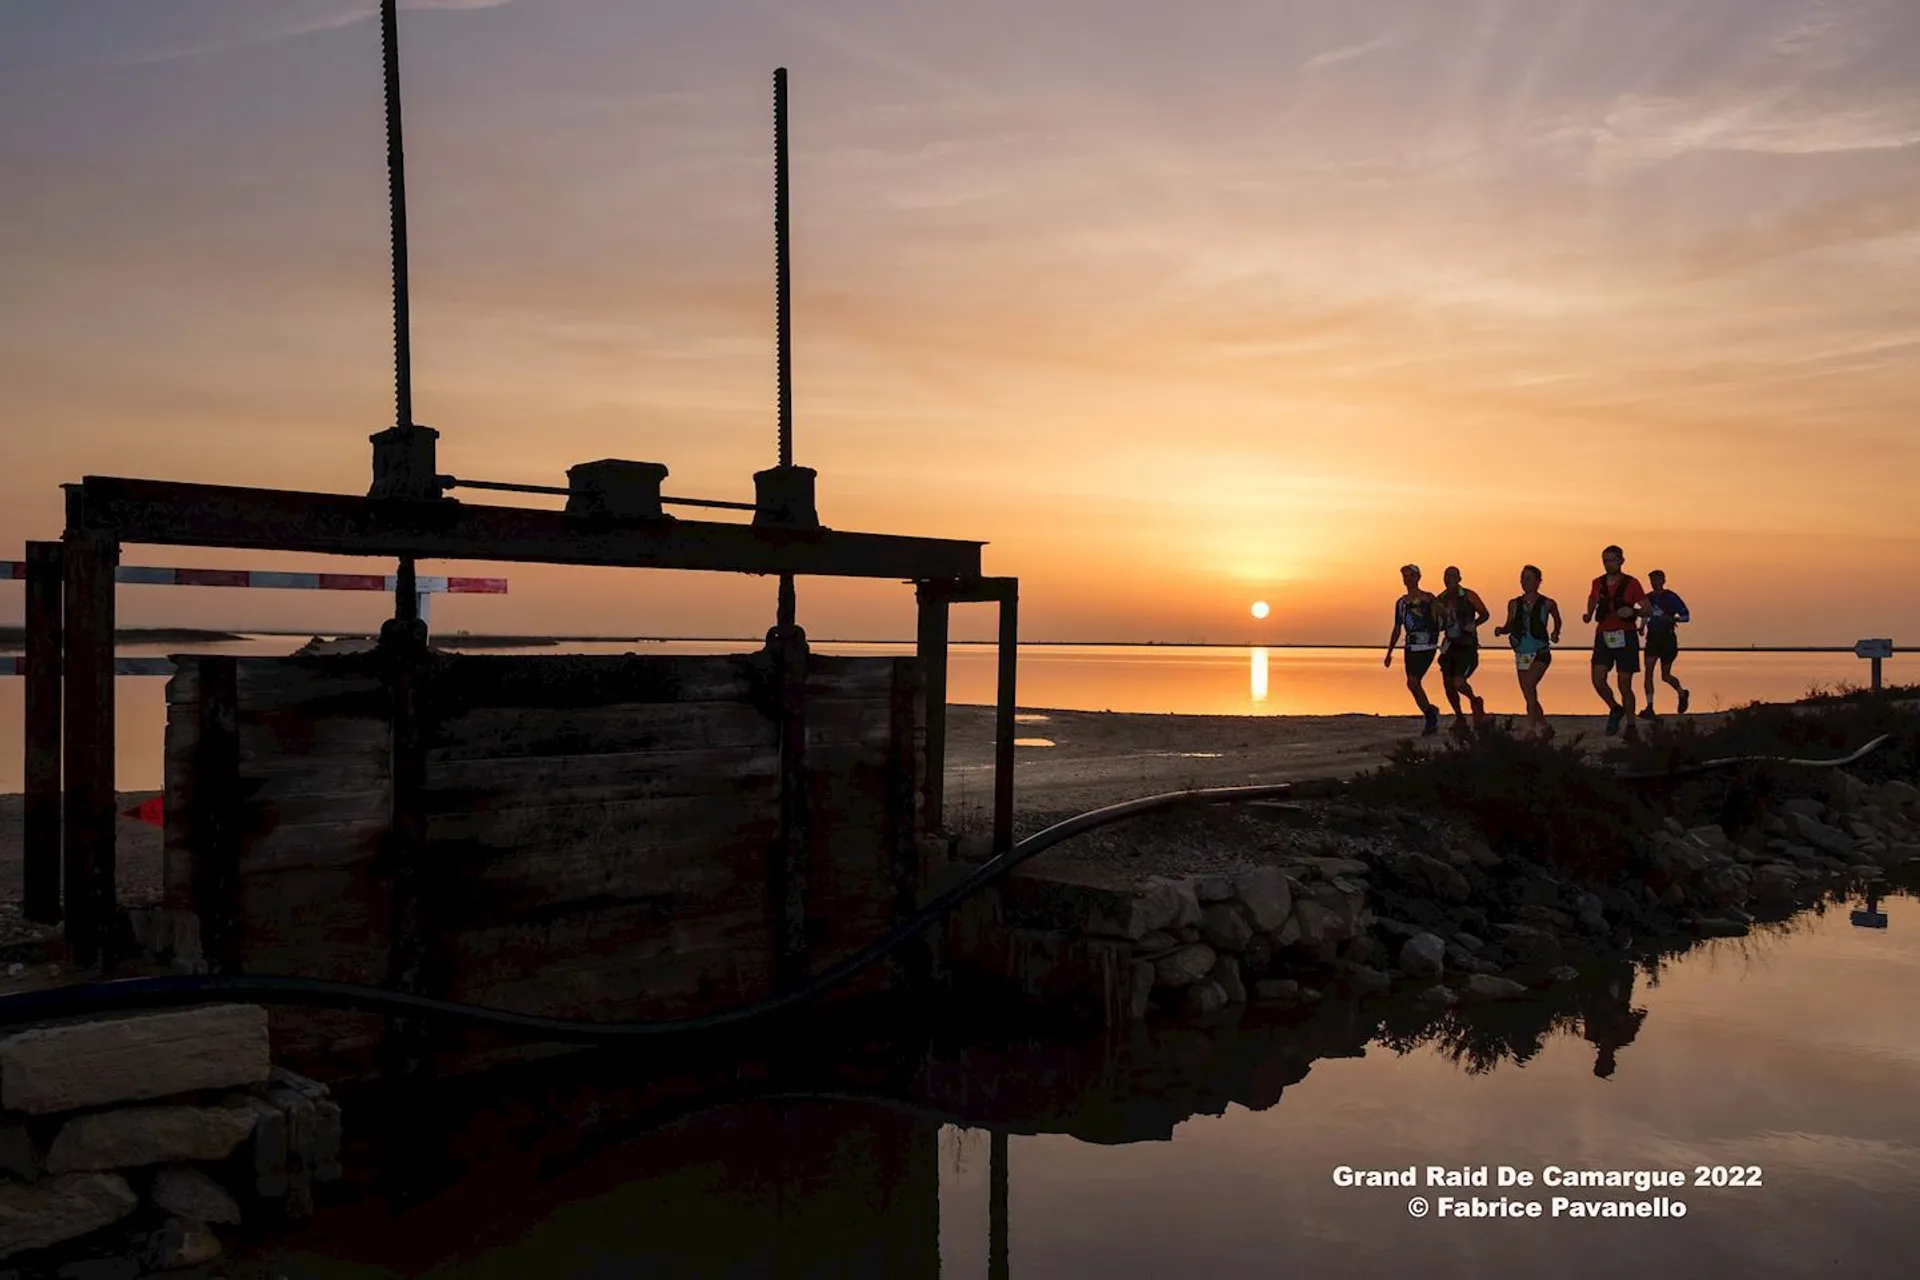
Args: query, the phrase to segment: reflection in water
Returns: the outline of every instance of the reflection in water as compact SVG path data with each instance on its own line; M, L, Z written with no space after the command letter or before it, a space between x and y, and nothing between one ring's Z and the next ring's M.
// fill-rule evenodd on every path
M1258 704L1266 702L1268 695L1269 666L1268 651L1265 647L1253 647L1250 651L1251 681L1251 701Z
M1882 894L1881 888L1876 884L1867 887L1865 909L1855 909L1850 914L1850 923L1856 927L1882 929L1888 928L1888 915L1879 910L1879 900Z
M1015 738L1013 745L1017 747L1051 747L1057 744L1051 739L1036 737Z

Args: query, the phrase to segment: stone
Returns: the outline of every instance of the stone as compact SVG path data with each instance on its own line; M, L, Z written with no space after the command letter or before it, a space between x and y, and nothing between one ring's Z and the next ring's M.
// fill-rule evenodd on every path
M231 1154L254 1130L254 1114L237 1108L169 1106L133 1108L83 1115L66 1122L47 1153L46 1168L52 1174L131 1167L162 1163L221 1160Z
M1417 852L1406 852L1395 859L1392 865L1394 875L1413 888L1448 902L1465 903L1471 896L1471 886L1462 873L1439 859Z
M252 1153L252 1173L255 1180L254 1194L262 1200L278 1200L288 1192L287 1164L288 1160L287 1125L285 1114L264 1099L244 1094L227 1103L254 1116L255 1124L249 1143ZM1151 971L1151 962L1135 961L1135 973L1142 963ZM1152 975L1149 971L1148 983L1150 988Z
M1580 971L1569 965L1560 965L1550 970L1548 975L1552 980L1562 983L1572 982L1578 979Z
M1278 867L1251 868L1236 876L1233 885L1235 894L1246 907L1252 918L1253 925L1260 931L1270 933L1284 926L1293 908L1293 896L1289 879Z
M1439 977L1445 970L1445 944L1438 936L1431 933L1421 933L1407 940L1400 949L1398 956L1399 967L1411 977L1418 978Z
M1858 842L1878 842L1881 838L1881 832L1871 825L1858 819L1849 820L1848 829Z
M1225 991L1212 981L1202 981L1187 987L1182 996L1183 1005L1189 1012L1201 1015L1213 1014L1227 1007L1229 999Z
M1788 905L1792 903L1799 890L1799 877L1791 867L1776 863L1762 867L1754 879L1754 897L1763 904L1776 905Z
M157 1098L191 1091L252 1085L267 1081L270 1069L267 1013L257 1005L224 1005L87 1021L25 1030L0 1040L0 1105L8 1110L44 1114Z
M1231 900L1235 895L1232 879L1224 875L1214 874L1196 877L1191 881L1196 899L1203 908L1209 904Z
M1405 941L1426 931L1421 925L1383 916L1376 916L1373 923L1374 930L1391 944L1397 946Z
M1348 984L1356 991L1364 994L1388 991L1392 984L1390 976L1381 970L1363 965L1355 965L1346 974Z
M116 1174L85 1173L44 1179L34 1184L0 1183L0 1259L30 1249L46 1248L109 1226L137 1209L140 1201L124 1178Z
M1247 992L1238 962L1232 956L1220 956L1208 977L1208 982L1220 988L1226 996L1230 1004L1247 1004Z
M1501 948L1515 963L1530 967L1550 967L1560 962L1561 945L1553 935L1544 930L1524 925L1499 925Z
M162 1170L156 1177L149 1196L154 1205L174 1216L198 1222L237 1225L241 1220L240 1208L231 1195L208 1175L195 1168L175 1167Z
M1476 953L1484 951L1486 944L1481 938L1465 931L1454 934L1452 940L1454 944L1467 951Z
M1807 843L1832 856L1845 857L1853 852L1854 840L1838 829L1816 818L1800 813L1794 813L1789 820L1797 834Z
M119 1255L78 1260L62 1265L53 1273L57 1280L137 1280L146 1270L139 1260L131 1256Z
M1747 924L1735 920L1714 918L1701 918L1694 923L1695 930L1701 937L1743 937L1749 934L1750 930Z
M1179 940L1184 943L1200 942L1201 932L1197 924L1182 926L1178 931Z
M1418 1004L1429 1007L1451 1007L1458 1003L1459 997L1453 990L1442 984L1436 984L1420 992L1416 999Z
M1505 978L1482 974L1475 974L1468 977L1462 988L1462 997L1475 1000L1505 1000L1522 998L1527 995L1527 989L1519 983Z
M1199 908L1192 885L1186 881L1156 877L1146 881L1136 893L1121 905L1096 911L1088 921L1087 931L1094 934L1125 937L1137 941L1157 931L1177 932L1182 926L1198 924ZM1117 912L1118 918L1110 918L1110 912Z
M1203 980L1211 970L1217 958L1215 951L1204 943L1194 943L1179 948L1155 961L1155 986L1160 987L1180 987Z
M1724 829L1719 824L1711 824L1690 829L1686 832L1687 836L1707 849L1725 852L1730 851L1733 846Z
M1180 945L1180 939L1172 933L1162 930L1157 930L1146 935L1136 941L1135 946L1138 953L1148 956L1156 956L1172 950Z
M1149 1008L1151 994L1155 985L1156 967L1150 960L1136 960L1132 962L1129 992L1129 1009L1131 1018L1136 1021L1144 1018ZM282 1174L282 1191L284 1191L284 1174Z
M1909 782L1897 779L1882 782L1876 793L1876 799L1882 807L1893 810L1909 809L1920 806L1920 788Z
M37 1181L41 1171L37 1150L31 1134L25 1125L17 1123L0 1125L0 1171L11 1177L28 1182Z
M1339 940L1344 941L1359 936L1364 932L1363 923L1365 918L1366 894L1364 889L1344 879L1337 878L1313 887L1308 894L1310 900L1328 909L1338 921L1336 932Z
M170 1219L150 1237L147 1249L148 1265L158 1270L167 1271L203 1265L219 1257L223 1251L220 1242L205 1224L175 1217Z
M1793 817L1799 816L1809 817L1818 820L1825 814L1827 808L1818 799L1803 796L1790 798L1780 803L1777 807L1783 820L1790 823Z
M1254 984L1254 997L1261 1002L1289 1005L1301 1003L1302 990L1298 981L1290 979L1270 979L1258 981Z
M1228 902L1214 902L1202 908L1201 939L1218 951L1233 953L1241 952L1254 935L1254 928L1235 904Z
M1528 924L1560 930L1572 930L1576 924L1575 919L1565 912L1553 907L1539 904L1530 904L1519 908L1515 915L1517 919Z
M1303 936L1303 928L1297 914L1289 917L1282 927L1269 933L1270 944L1275 951L1284 951L1299 944Z
M1329 880L1346 876L1366 877L1370 871L1369 865L1356 859L1340 857L1320 857L1310 859L1310 865L1317 869L1323 877Z
M1256 934L1249 940L1240 957L1243 969L1248 973L1256 975L1263 975L1271 969L1273 961L1273 949L1269 937L1264 934Z
M1297 903L1290 923L1297 924L1299 932L1297 946L1330 958L1334 947L1343 939L1340 929L1341 921L1332 910L1317 902L1309 900Z

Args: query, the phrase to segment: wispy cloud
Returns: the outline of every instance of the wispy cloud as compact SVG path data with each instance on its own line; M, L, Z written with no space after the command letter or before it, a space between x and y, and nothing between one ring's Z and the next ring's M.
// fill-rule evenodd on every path
M1300 65L1303 71L1316 70L1353 60L1383 49L1394 43L1394 37L1381 37L1372 40L1350 44L1309 57Z
M257 26L251 23L206 40L131 55L117 63L123 66L152 65L239 49L259 47L378 19L379 4L361 0L357 3L338 3L326 5L297 5L265 15L273 20ZM402 10L473 10L502 7L513 0L399 0Z

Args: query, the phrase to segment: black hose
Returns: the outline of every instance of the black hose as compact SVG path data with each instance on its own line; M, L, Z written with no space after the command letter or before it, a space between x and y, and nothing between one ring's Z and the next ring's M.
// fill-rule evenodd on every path
M1622 781L1641 781L1662 780L1692 776L1735 766L1757 764L1776 764L1815 768L1837 768L1856 763L1892 740L1892 734L1883 734L1846 757L1822 760L1768 756L1748 756L1721 758L1663 770L1652 770L1615 774Z
M710 1014L661 1021L609 1023L538 1016L442 1000L353 983L280 975L174 975L103 981L0 996L0 1027L79 1015L186 1005L254 1002L335 1008L436 1019L525 1034L548 1042L607 1043L716 1030L796 1008L881 960L976 893L1049 848L1088 831L1149 812L1190 804L1227 803L1278 798L1290 793L1291 783L1170 792L1108 806L1067 819L1023 840L929 902L921 911L863 950L835 964L800 988L781 996Z

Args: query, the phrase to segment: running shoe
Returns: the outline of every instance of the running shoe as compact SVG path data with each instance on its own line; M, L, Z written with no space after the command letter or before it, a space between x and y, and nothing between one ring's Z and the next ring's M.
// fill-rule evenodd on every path
M1471 708L1473 720L1476 726L1483 726L1486 718L1484 698L1476 695L1470 695Z
M1687 713L1690 700L1690 692L1683 688L1678 695L1678 713L1683 715Z
M1656 718L1657 714L1653 706L1649 705L1639 712L1639 718L1647 720L1652 720Z
M1431 708L1425 711L1425 725L1422 736L1435 736L1439 730L1439 713L1437 708Z
M1624 708L1616 706L1609 713L1605 731L1606 736L1616 736L1619 732L1625 713Z

